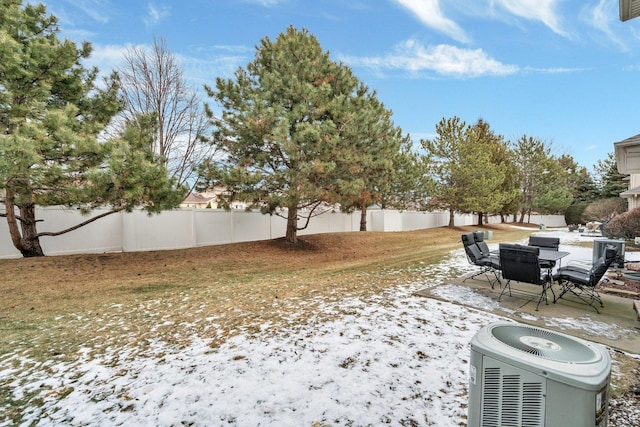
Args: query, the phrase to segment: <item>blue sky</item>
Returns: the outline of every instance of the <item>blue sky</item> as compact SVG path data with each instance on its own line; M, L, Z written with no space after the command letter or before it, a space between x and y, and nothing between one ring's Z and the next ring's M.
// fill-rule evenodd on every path
M360 79L377 92L380 100L393 112L394 122L415 140L434 137L435 125L443 118L457 116L470 124L482 117L494 131L514 141L526 134L552 144L554 155L569 154L588 169L613 151L613 143L640 133L640 18L620 23L618 16L618 0L233 0L45 0L48 10L59 17L63 35L75 41L92 41L95 51L90 63L106 72L119 64L126 48L151 44L154 36L164 37L170 50L178 57L189 81L197 88L215 83L215 77L232 77L234 71L253 60L258 42L266 36L274 39L290 25L309 30L333 59L349 65Z

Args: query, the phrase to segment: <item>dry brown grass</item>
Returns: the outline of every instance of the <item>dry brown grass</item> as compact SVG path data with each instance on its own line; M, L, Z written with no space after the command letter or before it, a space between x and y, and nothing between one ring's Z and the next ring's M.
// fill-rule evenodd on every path
M378 232L321 234L302 237L299 245L293 246L281 240L242 243L181 250L129 253L115 253L0 260L0 269L3 273L0 290L3 297L0 301L0 354L11 349L16 341L38 340L40 347L50 346L53 352L60 353L64 345L73 348L95 338L95 331L79 327L72 319L95 316L96 320L111 313L123 318L123 330L138 330L138 336L148 336L151 327L158 334L155 322L139 318L150 303L157 306L158 317L167 323L183 322L198 325L203 332L209 327L205 319L216 319L218 326L212 339L222 341L235 333L255 330L264 322L277 323L300 311L299 305L304 303L306 312L311 314L319 297L334 299L371 292L388 285L416 279L420 271L412 267L435 262L452 250L460 247L460 233L477 227L445 227L411 232L385 233ZM513 240L523 238L529 231L493 225L494 239ZM118 339L122 330L101 331L102 339ZM171 339L181 340L174 328L166 328L166 333L174 335Z
M479 227L445 227L411 232L385 233L376 232L323 234L302 237L300 245L292 246L280 240L242 243L182 250L130 253L116 253L1 260L0 303L0 359L18 350L36 362L53 358L74 360L81 348L92 348L95 353L110 346L135 346L143 354L147 345L158 338L177 346L186 345L194 334L211 341L213 346L238 333L264 333L263 325L268 324L271 330L304 322L311 316L317 316L316 307L324 301L335 301L348 297L376 293L386 286L430 279L422 276L424 264L436 263L454 249L460 248L460 234ZM500 225L483 227L493 231L494 242L523 240L531 231ZM634 384L624 384L625 372L618 379L621 392ZM623 369L630 373L639 366L636 361ZM4 397L0 386L0 404L8 395ZM20 402L12 402L17 409Z
M434 262L453 249L460 247L460 233L477 227L446 227L410 232L386 233L379 232L326 234L303 236L299 245L291 245L279 240L242 243L180 250L128 253L111 253L0 260L0 269L3 273L3 279L0 283L1 300L0 311L6 319L35 318L80 310L94 309L109 303L122 304L132 299L137 300L141 293L160 296L171 290L206 288L214 289L219 298L232 301L241 306L252 295L266 292L278 298L301 297L322 293L327 285L356 289L367 285L367 280L361 277L391 269L400 269L422 262ZM526 235L527 231L511 229L503 226L491 226L496 240L513 240ZM379 283L383 286L387 280L381 275Z

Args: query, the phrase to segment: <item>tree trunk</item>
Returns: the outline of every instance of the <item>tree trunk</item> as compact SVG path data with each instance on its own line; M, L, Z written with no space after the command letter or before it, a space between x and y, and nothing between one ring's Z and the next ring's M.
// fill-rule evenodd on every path
M285 240L290 243L296 244L297 242L298 219L297 212L297 207L289 207L288 210L287 222L287 226Z
M454 227L455 225L455 221L454 210L452 209L450 209L449 214L449 227Z
M25 206L20 206L20 213L22 220L21 222L23 246L20 250L24 258L25 257L30 257L45 256L40 244L36 225L35 212L35 204L30 203Z
M483 224L483 214L482 212L478 212L478 221L477 225L480 226L484 225Z
M14 194L10 189L6 189L5 202L6 214L9 231L14 247L20 251L23 257L31 257L44 256L44 253L40 245L39 238L36 227L35 210L35 204L29 203L19 206L20 216L20 226L22 234L18 228L18 220L15 214L14 203Z
M367 217L366 219L367 214L367 210L366 206L363 206L361 210L360 223L360 227L359 231L367 231Z

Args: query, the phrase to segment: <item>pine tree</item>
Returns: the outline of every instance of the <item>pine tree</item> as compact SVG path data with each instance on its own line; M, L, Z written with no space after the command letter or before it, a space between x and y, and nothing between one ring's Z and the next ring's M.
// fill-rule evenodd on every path
M560 166L565 174L567 187L572 194L575 202L579 202L592 201L598 199L599 195L599 190L591 174L585 167L579 165L570 155L564 154L557 159Z
M381 146L370 144L374 137L383 136L391 145L396 144L394 130L389 124L387 113L371 93L364 88L348 67L331 60L328 52L323 51L317 39L306 31L290 27L274 41L264 37L257 49L255 59L244 68L237 69L233 79L216 79L216 89L206 88L210 96L218 102L222 110L222 117L216 117L208 110L213 123L218 129L214 141L223 153L219 162L209 161L202 170L201 179L214 178L211 182L225 186L230 197L252 202L266 213L281 215L287 219L286 242L297 243L297 231L305 228L313 214L324 206L360 196L363 204L374 201L365 194L371 188L361 175L367 171L388 170L390 158L381 158L385 151ZM362 124L381 125L369 134L363 132ZM353 107L359 103L365 108L360 115ZM307 218L303 225L298 224L301 218ZM369 149L374 155L362 154Z
M152 212L177 205L181 199L173 191L172 183L167 177L165 168L157 166L151 155L137 144L145 134L154 130L148 126L129 127L122 137L111 141L99 141L97 137L121 107L117 94L118 88L113 77L99 88L94 83L98 70L86 70L80 62L90 55L91 47L87 42L79 46L68 40L61 41L56 35L59 31L56 16L47 15L45 6L24 5L20 0L5 0L0 5L0 189L4 191L5 212L1 216L6 217L13 244L25 257L44 255L40 242L41 236L53 236L69 232L102 216L141 205ZM61 205L78 208L87 213L97 206L109 206L111 211L64 230L44 233L38 232L35 206Z
M620 194L628 189L628 182L626 181L629 175L624 175L619 172L617 168L617 164L614 153L610 151L606 159L598 161L594 168L599 177L600 185L600 198L603 199L620 197Z
M449 209L449 226L454 226L454 212L470 213L475 212L498 212L505 202L504 195L500 190L504 183L507 169L504 164L495 163L495 141L487 137L486 128L468 126L457 117L442 120L436 125L437 137L431 140L423 140L422 145L426 152L424 156L426 167L433 180L432 196L436 207Z
M550 148L543 142L535 138L523 135L517 142L512 150L514 156L513 158L518 170L519 181L522 197L522 202L519 210L521 215L519 221L524 222L525 214L530 217L531 213L535 206L535 201L537 197L547 192L549 184L545 179L545 175L549 173L549 167L547 163L550 156Z
M478 181L479 185L477 196L473 200L473 211L478 214L478 225L483 225L483 215L488 214L494 214L501 211L517 196L518 192L507 172L511 167L508 148L502 136L494 133L491 129L489 124L482 119L478 119L476 123L468 129L468 143L476 145L479 150L489 154L489 161L478 172L478 176L483 179Z
M367 231L366 218L367 208L374 204L382 204L386 189L399 179L402 149L408 142L408 136L403 137L401 129L395 126L390 118L392 114L377 98L375 93L360 85L355 95L349 98L345 114L339 118L340 135L343 140L342 148L344 152L336 156L337 197L342 210L348 212L358 208L361 214L360 231Z

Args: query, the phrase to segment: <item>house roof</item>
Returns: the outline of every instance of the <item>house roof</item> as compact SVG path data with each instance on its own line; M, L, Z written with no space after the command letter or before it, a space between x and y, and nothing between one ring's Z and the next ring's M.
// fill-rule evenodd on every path
M638 197L640 194L640 187L635 187L624 192L620 193L620 197L626 198L633 197Z
M619 0L619 17L622 22L626 21L640 16L640 0Z
M640 134L637 134L637 135L630 137L621 141L618 141L617 144L625 145L640 144Z
M628 138L614 143L616 162L618 171L622 174L635 174L640 173L640 134Z
M182 203L206 203L214 198L215 197L205 197L200 194L196 193L189 193L189 195L184 199Z

